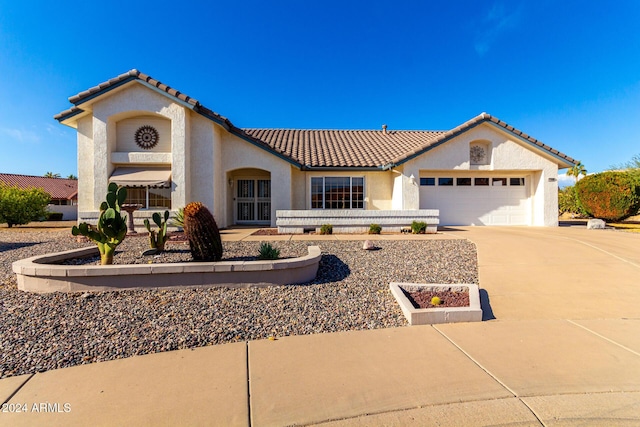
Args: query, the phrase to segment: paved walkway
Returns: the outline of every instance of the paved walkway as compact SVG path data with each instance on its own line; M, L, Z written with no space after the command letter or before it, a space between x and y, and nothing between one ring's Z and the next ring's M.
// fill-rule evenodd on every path
M4 411L27 407L28 414L0 412L0 425L171 425L270 426L319 424L325 426L429 425L450 426L501 425L524 426L640 426L640 234L574 228L462 227L422 238L468 238L478 246L480 285L485 292L485 316L496 319L477 323L451 324L287 337L274 341L262 340L156 354L81 366L0 380L0 398L9 402ZM256 239L248 229L225 230L225 240ZM349 236L312 236L313 240L353 238ZM257 240L273 240L283 236L264 236ZM396 238L418 238L414 236L392 236Z

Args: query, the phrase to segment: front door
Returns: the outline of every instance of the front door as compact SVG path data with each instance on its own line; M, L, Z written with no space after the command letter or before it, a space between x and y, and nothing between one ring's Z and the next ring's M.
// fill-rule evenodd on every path
M271 220L270 179L240 179L237 181L236 202L236 223L241 224L270 224Z

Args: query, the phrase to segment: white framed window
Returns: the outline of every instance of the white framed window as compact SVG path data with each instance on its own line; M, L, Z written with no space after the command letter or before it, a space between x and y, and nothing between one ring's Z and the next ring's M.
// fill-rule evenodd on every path
M311 209L364 209L364 177L311 177Z
M143 209L158 209L162 208L171 209L171 188L147 187L126 187L127 193L126 204L140 204Z

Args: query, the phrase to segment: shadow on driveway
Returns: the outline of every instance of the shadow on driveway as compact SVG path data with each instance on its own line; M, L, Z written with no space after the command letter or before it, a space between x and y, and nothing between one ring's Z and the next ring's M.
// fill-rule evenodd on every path
M480 298L480 302L482 311L482 321L495 320L496 318L494 315L490 302L489 295L485 289L479 289Z

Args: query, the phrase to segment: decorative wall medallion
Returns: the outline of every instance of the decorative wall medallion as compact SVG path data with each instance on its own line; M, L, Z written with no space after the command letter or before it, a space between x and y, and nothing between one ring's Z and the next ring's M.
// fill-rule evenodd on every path
M155 128L151 126L146 125L139 128L135 133L135 141L138 146L144 149L150 149L156 146L159 140L159 136L158 132Z
M470 147L470 158L471 162L476 164L483 163L485 162L486 154L484 147L478 146L474 146Z

